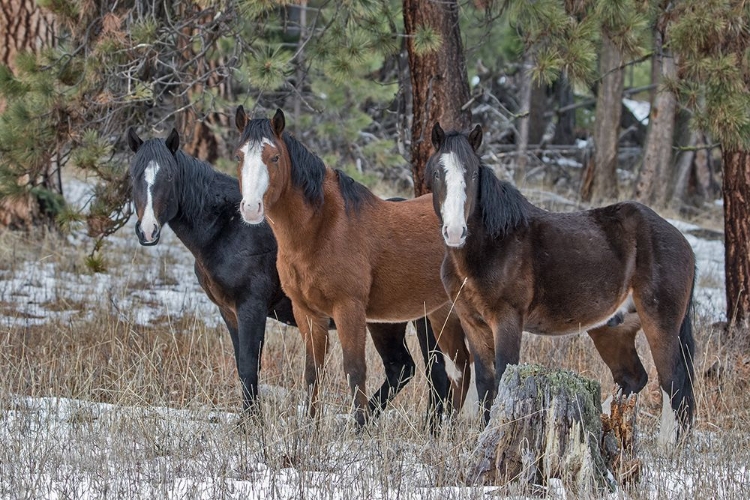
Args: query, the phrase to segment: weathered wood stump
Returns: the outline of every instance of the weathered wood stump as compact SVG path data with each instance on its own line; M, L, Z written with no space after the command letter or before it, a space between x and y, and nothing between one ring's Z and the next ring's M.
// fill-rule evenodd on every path
M510 365L504 372L486 429L480 435L476 452L475 481L484 484L503 485L515 481L531 486L547 486L550 479L560 479L568 492L580 496L603 490L613 490L616 486L614 471L630 470L630 478L637 477L632 468L640 470L640 465L632 454L635 450L632 444L635 400L627 400L625 404L618 399L613 405L613 417L607 417L607 434L603 432L600 389L598 382L586 379L569 371L548 369L537 365ZM623 442L628 443L629 455L622 455Z

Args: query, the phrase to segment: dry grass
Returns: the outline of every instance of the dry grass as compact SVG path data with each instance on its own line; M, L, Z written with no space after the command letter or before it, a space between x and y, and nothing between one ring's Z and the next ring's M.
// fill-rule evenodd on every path
M137 497L222 498L238 496L292 498L472 498L531 494L512 485L492 491L466 486L466 476L480 427L476 419L461 418L435 438L423 429L427 397L425 376L417 376L378 421L358 434L352 426L338 342L333 342L322 390L325 414L316 422L304 415L302 377L303 348L297 330L269 320L262 375L262 418L238 427L240 393L229 336L223 326L207 326L200 314L165 315L141 327L124 310L115 314L106 296L83 301L47 305L49 310L81 309L87 312L51 320L42 326L0 325L0 498L130 498ZM642 334L637 342L651 380L639 399L640 453L647 469L642 482L614 495L625 498L745 498L750 474L744 467L750 462L749 338L740 332L730 336L699 321L696 327L696 388L698 412L693 438L687 446L671 452L660 451L654 442L661 400L651 359ZM521 360L571 369L601 382L605 396L614 388L610 375L586 334L554 339L526 335ZM11 274L24 259L52 261L66 272L78 268L79 251L49 240L29 241L5 234L0 239L12 244L0 251L0 270ZM372 392L384 377L375 349L368 344L368 388ZM112 273L124 273L134 257L125 251L120 264L114 262ZM131 276L123 279L124 293L143 287L143 281ZM13 303L5 301L0 313L6 316L12 313ZM180 258L167 251L159 266ZM408 341L412 353L419 352L413 334ZM168 284L175 279L165 271L162 279Z

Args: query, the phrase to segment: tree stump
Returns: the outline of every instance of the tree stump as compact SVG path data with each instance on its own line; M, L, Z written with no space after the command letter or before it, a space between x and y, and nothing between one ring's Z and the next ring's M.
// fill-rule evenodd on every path
M613 405L614 417L607 417L607 434L603 432L601 408L601 391L598 382L586 379L569 371L548 369L537 365L509 365L503 374L487 427L480 435L476 452L476 465L472 476L478 483L502 485L515 481L532 486L548 486L550 479L560 479L567 492L581 496L604 490L613 491L616 486L615 475L611 472L616 459L618 472L624 468L630 471L630 478L636 478L641 465L632 454L634 449L632 444L635 400L630 398L623 403L618 399ZM623 442L629 443L625 462L622 457Z

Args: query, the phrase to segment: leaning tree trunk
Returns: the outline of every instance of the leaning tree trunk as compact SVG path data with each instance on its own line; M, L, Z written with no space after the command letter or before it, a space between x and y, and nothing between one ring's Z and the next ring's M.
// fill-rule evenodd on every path
M409 59L413 107L410 151L415 197L428 192L424 179L424 170L432 149L430 134L434 123L439 121L444 129L467 129L471 123L471 112L463 106L469 101L470 93L466 67L459 27L458 4L456 0L437 1L403 0L403 13ZM430 28L439 34L441 41L439 48L428 52L420 52L413 35L425 27Z
M55 42L55 29L54 16L37 5L36 0L6 0L0 3L0 63L14 70L16 56L19 52L26 51L36 52L45 47L53 47ZM0 227L7 227L13 229L28 229L48 221L36 197L27 192L13 197L0 200ZM56 182L52 176L54 165L50 164L45 178L49 178L49 182ZM4 111L6 103L0 97L0 115ZM27 179L18 179L19 185L27 183ZM57 186L57 190L61 193L61 186Z
M662 86L665 80L677 78L676 65L672 54L663 47L663 34L657 30L655 38L655 55L654 64L656 68L653 74L653 83L659 86L654 95L652 102L646 148L635 188L635 198L642 203L662 208L667 205L670 188L672 184L672 147L674 134L676 111L676 99L673 93Z
M635 397L613 402L610 415L602 416L599 384L568 371L548 369L537 365L509 365L503 375L492 409L489 423L479 438L475 455L476 465L473 471L473 481L485 484L504 485L511 482L520 483L523 487L548 486L551 479L560 479L567 490L577 497L586 497L597 491L610 490L614 487L613 476L621 483L639 480L640 462L634 455Z
M727 321L746 327L750 314L750 227L747 223L750 219L750 151L723 151L723 188L725 240L725 274L727 309Z
M585 169L582 184L581 198L585 201L593 201L597 203L610 199L614 199L618 196L617 179L617 164L619 129L622 111L621 105L624 81L624 74L621 68L623 62L621 52L607 36L603 34L600 58L600 71L602 78L598 90L595 115L595 129L594 134L595 152L594 161L589 163Z

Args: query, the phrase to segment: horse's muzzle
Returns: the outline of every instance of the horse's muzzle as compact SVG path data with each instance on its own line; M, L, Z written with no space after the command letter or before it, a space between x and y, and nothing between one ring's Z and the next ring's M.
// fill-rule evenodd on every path
M159 241L160 237L160 227L156 225L149 240L146 236L142 229L140 221L137 221L135 227L135 232L138 238L139 242L142 246L152 246L156 245Z
M263 202L251 203L246 203L244 199L240 202L240 212L244 221L250 224L259 224L263 222L265 218L265 214Z
M468 233L466 225L458 226L453 226L443 225L443 235L446 245L450 247L459 248L463 246L465 242Z

